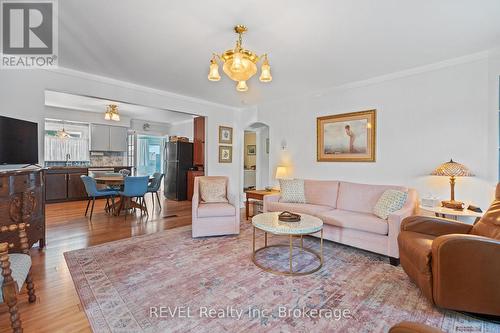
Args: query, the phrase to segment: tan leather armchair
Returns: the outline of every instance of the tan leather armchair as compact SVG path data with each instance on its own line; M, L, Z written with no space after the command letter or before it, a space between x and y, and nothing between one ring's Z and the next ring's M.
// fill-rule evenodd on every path
M474 226L452 220L425 216L412 216L403 220L398 240L401 266L428 299L439 307L468 312L500 316L500 184L497 185L496 198L484 216Z
M444 332L440 330L423 324L412 322L404 321L391 327L388 333L442 333Z

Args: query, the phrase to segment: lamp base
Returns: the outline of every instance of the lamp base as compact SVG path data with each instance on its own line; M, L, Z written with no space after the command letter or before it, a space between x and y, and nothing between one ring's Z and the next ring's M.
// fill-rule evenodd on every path
M448 208L456 210L462 210L465 208L465 204L462 202L453 200L450 200L446 201L441 201L442 206Z

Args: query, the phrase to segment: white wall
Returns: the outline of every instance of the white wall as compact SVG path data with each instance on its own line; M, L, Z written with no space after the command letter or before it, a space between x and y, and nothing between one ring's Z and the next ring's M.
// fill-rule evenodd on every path
M46 89L82 95L94 96L106 99L115 100L163 109L178 111L207 117L206 126L206 172L210 175L228 175L231 180L231 191L238 194L240 191L241 149L235 149L233 163L229 164L218 164L218 125L233 126L237 134L240 129L238 125L240 118L240 111L236 109L196 99L107 78L66 69L60 69L55 71L41 70L5 70L0 72L0 114L6 116L39 122L39 161L43 163L43 142L42 138L43 120L47 115L44 93ZM239 136L235 136L233 146L240 147L242 143Z
M107 125L117 126L130 127L131 121L130 117L120 116L120 121L110 121L104 119L104 113L89 112L55 107L49 106L44 106L44 117L46 118L62 120L82 122Z
M171 134L171 125L166 123L160 123L154 122L135 119L132 119L130 123L130 129L139 134L149 135L156 136L165 136ZM144 130L144 126L146 123L149 124L149 129L146 131Z
M193 142L194 134L194 120L187 120L189 121L184 121L172 124L170 130L169 135L186 137L189 138L190 142ZM214 138L214 140L218 140L218 136L217 138Z
M259 105L258 120L270 126L271 149L270 156L271 175L277 165L289 165L293 177L320 179L334 179L379 184L402 184L416 188L422 196L431 193L445 198L449 197L448 179L444 177L432 177L428 174L439 164L451 158L466 165L475 173L476 177L458 179L456 189L457 199L471 201L486 208L492 198L493 188L497 181L498 165L498 78L500 62L484 56L434 66L334 89L318 94ZM316 162L316 117L364 110L377 108L377 163ZM287 143L287 150L281 150L280 144L285 139ZM496 90L495 97L490 95Z

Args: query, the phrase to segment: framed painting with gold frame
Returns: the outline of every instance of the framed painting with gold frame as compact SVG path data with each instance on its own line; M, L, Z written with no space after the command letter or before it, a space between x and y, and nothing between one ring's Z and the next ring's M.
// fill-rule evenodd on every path
M375 162L376 146L376 110L368 110L366 111L356 112L320 117L317 118L317 161L322 162Z
M223 145L219 146L219 163L232 163L232 146L221 146Z
M219 143L224 144L232 144L233 138L233 129L230 127L223 126L219 126Z

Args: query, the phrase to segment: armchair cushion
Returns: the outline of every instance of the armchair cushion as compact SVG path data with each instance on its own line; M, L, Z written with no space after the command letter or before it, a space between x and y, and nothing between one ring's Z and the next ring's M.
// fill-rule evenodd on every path
M10 268L12 271L12 277L17 284L19 290L22 287L25 281L31 267L32 262L30 256L25 254L13 253L15 254L9 254L9 261L11 265ZM0 303L3 302L3 290L4 289L0 288ZM0 273L0 286L3 285L4 278Z
M208 217L215 217L234 216L236 215L236 211L235 207L228 203L200 203L197 209L197 216L201 218Z
M223 178L218 178L200 177L199 182L199 189L201 201L207 203L228 203L227 194L227 179Z

